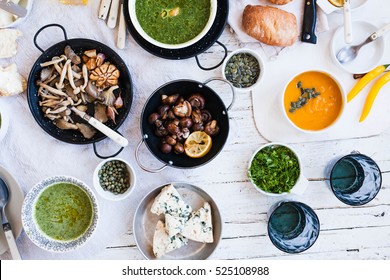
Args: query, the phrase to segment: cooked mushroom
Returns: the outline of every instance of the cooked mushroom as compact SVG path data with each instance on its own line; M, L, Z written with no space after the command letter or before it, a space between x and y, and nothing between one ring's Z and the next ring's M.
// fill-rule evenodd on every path
M85 64L82 67L82 71L84 82L84 83L81 88L81 92L82 90L84 93L86 86L87 88L88 80L88 70Z
M38 81L38 85L46 89L51 93L62 96L66 97L67 95L61 91L57 89L51 87L45 84L40 81Z
M167 135L165 138L165 142L168 143L168 144L173 146L174 145L177 143L176 139L172 136L171 135Z
M69 85L71 84L66 84L65 87L65 91L68 96L74 101L77 102L79 98L77 96L74 92L73 88Z
M162 105L158 107L157 112L161 117L162 120L166 120L168 115L168 112L170 108L168 105Z
M86 139L90 139L96 134L96 130L91 126L87 124L80 123L76 123L76 126Z
M175 144L173 148L174 148L174 152L177 154L181 154L184 153L185 149L184 151L184 147L182 143L179 142Z
M66 57L62 57L63 56L59 57L55 57L57 58L52 57L54 58L50 61L45 62L40 64L41 67L46 67L52 65L57 64L61 62L66 59Z
M83 112L87 112L88 108L86 105L79 105L75 107L77 108L77 109Z
M70 65L71 61L69 60L67 60L61 72L61 74L60 79L58 83L56 83L56 88L58 89L62 89L63 87L63 83L68 69L68 65Z
M180 133L180 129L178 125L173 122L171 122L167 124L166 128L168 131L170 133L174 135L179 135Z
M182 118L178 121L180 121L180 126L183 128L190 128L193 124L193 122L191 118L189 117L185 117L183 118Z
M107 106L107 115L114 123L115 125L116 123L116 116L118 113L115 108L111 106Z
M56 119L58 120L54 120L53 123L59 128L65 130L77 130L78 128L77 126L64 120L65 119Z
M181 137L185 139L187 139L189 137L190 133L190 132L189 128L182 128L180 134Z
M202 109L201 112L201 118L202 122L206 123L212 120L212 116L210 112L208 110L204 109Z
M107 106L113 106L116 98L115 97L114 91L120 87L117 86L112 86L107 90L102 92L101 97L103 101L103 103Z
M90 96L95 99L98 99L99 95L99 92L96 86L90 81L89 81L85 89L85 92Z
M73 64L77 64L76 65L81 63L81 60L79 56L74 52L72 48L69 45L65 47L64 52L67 58L70 59Z
M150 124L155 124L156 121L160 119L160 115L157 113L152 113L148 118L149 125Z
M206 133L211 136L217 135L219 132L219 128L217 124L217 122L216 120L212 120L212 121L207 123L204 129L205 133Z
M191 104L187 101L185 101L177 105L173 108L173 112L176 116L181 117L187 117L191 116L192 110Z
M168 131L162 124L161 126L157 127L155 131L156 136L161 137L168 135L169 132Z
M167 154L171 152L173 147L171 147L173 146L169 144L165 142L163 143L162 144L160 149L162 153Z
M198 109L194 110L193 109L191 116L194 123L198 124L202 123L202 118L201 111Z
M68 75L68 79L70 84L73 89L73 91L76 95L77 94L80 92L80 88L78 86L77 88L74 82L74 79L72 71L71 66L72 65L68 64L68 72L67 70ZM64 67L65 69L65 66Z
M94 110L95 108L94 117L94 118L103 123L107 122L108 121L108 117L106 111L107 113L107 107L104 105L99 103L95 103Z
M165 95L162 95L162 103L166 105L174 105L178 99L179 98L179 94L174 94L169 96Z
M196 94L193 94L187 99L190 103L192 107L200 109L203 109L205 105L205 101L204 97L200 94L198 93L194 93Z
M40 74L40 78L42 82L44 82L50 79L52 76L54 69L54 67L50 66L51 67L47 67L43 68Z

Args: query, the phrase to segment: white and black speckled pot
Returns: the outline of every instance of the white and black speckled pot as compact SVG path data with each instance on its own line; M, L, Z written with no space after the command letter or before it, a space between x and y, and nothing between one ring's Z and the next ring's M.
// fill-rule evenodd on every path
M27 235L33 243L39 247L48 251L61 253L62 252L66 252L74 250L86 243L96 229L99 215L98 210L98 206L96 197L87 185L78 179L68 176L54 176L43 180L34 186L25 197L22 207L22 213L21 215L23 227ZM51 238L46 235L38 228L34 218L33 212L37 199L46 188L54 184L63 182L70 183L78 186L86 192L91 200L93 208L93 216L91 225L88 228L83 235L74 240L68 241L59 241Z

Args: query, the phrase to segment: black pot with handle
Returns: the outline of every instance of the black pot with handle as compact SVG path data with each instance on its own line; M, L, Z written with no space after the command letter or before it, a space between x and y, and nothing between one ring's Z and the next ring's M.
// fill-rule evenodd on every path
M219 154L224 146L228 137L229 131L229 123L228 112L233 104L235 97L235 92L233 86L226 80L219 78L212 78L202 83L197 81L184 79L182 80L176 80L168 83L155 90L146 102L143 109L141 117L141 128L142 138L137 147L135 153L137 162L142 169L149 172L159 172L170 166L176 168L195 168L203 165L209 162ZM216 120L220 129L218 134L212 137L212 145L211 149L204 157L198 158L193 158L189 157L185 154L176 154L172 152L168 154L163 153L160 149L161 145L161 139L155 135L154 126L147 121L151 114L157 111L157 108L161 105L162 95L171 95L177 93L185 99L195 93L201 94L205 99L205 107L211 114L214 120ZM226 82L230 87L232 91L232 102L227 108L219 95L206 84L215 80ZM146 167L141 163L139 156L139 150L143 143L156 158L164 164L161 168L153 169Z
M116 131L122 125L128 114L132 105L133 93L133 87L131 77L128 69L125 63L119 55L113 50L100 42L88 39L81 38L73 39L68 39L66 31L64 27L58 24L49 24L38 30L34 37L34 44L42 53L33 65L29 75L28 82L27 97L30 110L34 118L44 131L53 137L61 141L72 144L93 144L95 154L100 158L107 158L117 156L123 149L123 147L113 155L107 156L100 155L97 151L96 143L108 137L99 131L91 138L87 140L79 131L69 130L62 130L55 126L51 120L45 117L39 105L40 98L38 95L38 89L37 82L40 78L40 73L42 68L39 64L49 61L56 56L61 56L64 52L64 48L68 45L73 49L76 54L81 54L87 50L96 49L98 53L102 53L106 56L106 60L115 65L120 70L120 75L118 84L121 91L121 95L123 100L123 107L119 109L116 118L116 123L110 120L104 124ZM60 28L63 32L65 40L57 43L45 50L40 47L37 42L38 35L44 30L50 27L55 27ZM94 112L93 104L89 104L87 113L93 116ZM72 115L73 120L81 123L85 122L82 118Z

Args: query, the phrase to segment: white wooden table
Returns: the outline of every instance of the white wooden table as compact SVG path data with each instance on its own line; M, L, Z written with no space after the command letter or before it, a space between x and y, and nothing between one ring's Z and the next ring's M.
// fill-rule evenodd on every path
M140 47L128 36L126 49L118 52L125 60L132 75L135 88L134 100L130 114L120 130L130 140L130 145L119 155L134 165L138 177L136 190L131 197L117 207L117 217L112 217L112 223L126 223L127 231L113 237L105 249L92 258L99 259L144 259L135 244L131 226L135 209L145 194L156 187L172 181L184 181L199 186L212 196L218 205L223 219L222 239L212 259L389 259L390 253L390 130L375 137L349 139L338 141L311 142L291 145L303 157L304 173L311 183L303 196L289 198L301 201L311 206L320 218L321 232L317 242L308 250L300 254L292 255L283 253L273 246L267 235L267 210L281 198L267 197L259 193L250 183L247 176L247 166L252 153L267 141L258 133L252 114L253 107L250 94L242 93L237 95L236 102L229 113L231 127L228 140L222 152L210 163L197 169L181 170L171 168L158 174L150 174L140 169L135 162L134 149L141 137L139 119L146 98L158 87L164 83L178 78L189 78L202 81L210 77L221 76L220 69L208 72L200 70L193 59L178 61L165 60L150 55ZM60 142L47 135L35 122L29 111L25 94L3 100L14 113L8 135L0 144L0 164L15 176L25 193L38 181L51 175L68 174L78 178L92 186L92 173L99 160L93 155L92 146L75 146ZM114 48L116 33L109 30L103 22L97 20L98 1L90 1L88 7L69 7L60 5L51 0L35 1L32 13L25 23L19 27L24 33L16 60L21 73L26 76L39 53L32 45L32 38L37 29L48 23L57 22L65 25L70 38L82 37L96 39ZM348 154L353 150L357 150L373 158L381 168L383 175L383 186L377 197L367 205L359 207L350 207L338 201L329 188L325 170L329 163L336 158ZM213 47L200 57L205 64L214 64L222 56L219 47ZM219 40L227 45L230 52L241 46L227 28ZM146 165L157 167L161 165L144 147L141 157ZM43 36L41 44L49 46L62 38L59 32L52 36ZM214 90L222 92L223 100L230 101L229 91L217 83ZM105 140L101 146L110 152L110 142ZM10 259L8 252L0 256L0 259ZM261 51L257 44L246 46ZM23 232L21 238L27 238Z

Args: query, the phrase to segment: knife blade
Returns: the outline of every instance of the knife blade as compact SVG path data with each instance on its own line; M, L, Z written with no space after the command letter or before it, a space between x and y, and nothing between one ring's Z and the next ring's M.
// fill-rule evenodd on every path
M19 17L25 17L27 14L27 9L8 0L0 0L0 9L2 9L6 11Z
M303 42L315 44L317 43L317 38L315 34L316 18L316 0L305 0L304 14L302 30L301 41Z

